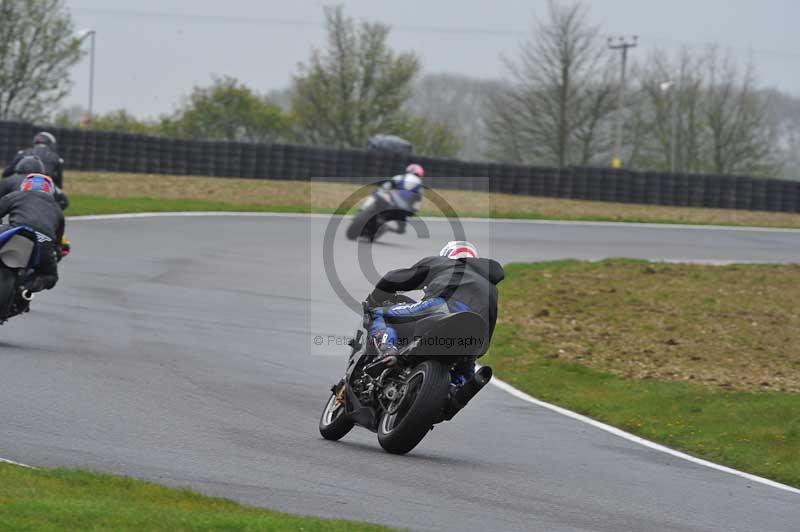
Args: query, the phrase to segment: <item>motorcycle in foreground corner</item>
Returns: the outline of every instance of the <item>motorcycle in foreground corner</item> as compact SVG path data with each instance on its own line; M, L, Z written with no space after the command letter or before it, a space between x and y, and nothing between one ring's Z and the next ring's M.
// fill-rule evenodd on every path
M469 380L459 386L452 384L452 370L467 358L473 359L482 352L483 341L488 341L488 326L481 316L468 310L437 318L426 326L423 334L416 336L399 350L394 364L388 367L383 360L375 361L376 348L368 333L369 308L363 303L364 316L363 323L349 343L352 349L347 364L345 376L331 388L331 394L323 410L319 425L320 434L327 440L340 440L357 424L376 433L379 443L385 451L395 454L406 454L418 445L435 424L452 419L492 378L491 367L483 366ZM397 294L394 300L384 304L415 303L412 299Z
M414 215L419 208L419 202L410 203L405 199L400 191L379 188L364 200L346 231L346 235L349 240L355 240L362 237L372 242L386 232L388 223Z
M38 264L41 248L39 239L50 239L45 235L39 233L30 227L24 226L11 227L0 233L0 324L17 315L28 311L30 302L33 298L33 294L26 292L20 292L20 288L30 273Z

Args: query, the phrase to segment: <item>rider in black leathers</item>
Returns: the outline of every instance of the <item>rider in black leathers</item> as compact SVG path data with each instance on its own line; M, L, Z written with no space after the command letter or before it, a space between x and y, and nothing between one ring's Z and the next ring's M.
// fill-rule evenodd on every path
M397 354L398 336L393 324L406 323L436 315L445 316L454 312L471 311L480 315L489 327L488 337L484 339L480 355L484 354L488 348L496 324L498 296L496 285L504 279L504 270L498 262L491 259L479 258L475 246L466 241L451 241L443 248L439 255L424 258L411 267L390 271L379 280L367 300L371 313L370 335L375 343L380 357L388 361ZM424 298L416 304L383 305L395 292L424 289ZM462 382L468 378L474 370L474 360L466 367L462 368Z
M52 178L55 184L59 189L63 189L63 160L56 150L57 146L56 139L50 132L40 132L35 135L33 139L33 146L25 150L20 150L13 161L6 167L2 174L2 178L12 175L15 171L16 166L24 156L36 155L42 162L45 168L44 173Z
M23 225L31 227L39 233L40 251L40 258L38 266L24 284L21 291L36 292L54 287L58 280L58 271L54 244L62 241L65 224L63 212L53 197L54 186L49 177L37 174L26 177L21 189L6 195L0 199L0 218L9 215L9 225L13 227ZM0 232L9 228L5 226L0 226ZM33 186L28 186L27 181L32 181Z

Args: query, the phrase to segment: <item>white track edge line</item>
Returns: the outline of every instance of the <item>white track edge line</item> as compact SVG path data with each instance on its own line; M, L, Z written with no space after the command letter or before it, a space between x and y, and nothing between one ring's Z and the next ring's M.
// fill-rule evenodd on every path
M0 463L5 463L13 465L30 469L38 469L34 467L26 464L14 461L8 459L0 458Z
M762 477L741 471L696 457L640 437L620 429L564 408L535 398L507 383L497 378L492 378L490 383L513 396L525 401L602 430L627 440L643 446L696 464L744 478L748 480L792 493L800 495L800 489L790 486Z
M800 229L775 227L733 226L690 224L624 222L553 220L503 218L487 218L465 217L457 219L462 222L475 222L511 224L613 227L622 227L668 229L763 232L774 233L800 233ZM133 218L184 217L213 217L217 216L306 218L324 219L336 216L344 216L322 213L261 212L215 211L178 211L176 212L151 212L96 215L68 216L67 220L107 220ZM451 220L445 217L421 217L422 221L429 222L447 223Z
M494 378L490 381L495 386L517 398L589 425L648 448L709 468L741 477L754 482L792 493L800 495L800 489L771 480L698 458L643 438L569 410L537 399L499 379ZM228 212L208 212L190 211L188 212L156 213L141 213L81 216L68 218L75 220L97 220L158 217L225 216L289 217L331 217L327 214L304 213ZM752 230L782 232L800 232L799 230L776 228L737 228L722 226L712 226L653 224L628 224L617 222L579 222L532 220L519 220L509 219L513 222L557 224L628 226L664 228L664 227L698 229ZM426 221L447 221L441 218L425 218ZM486 219L466 219L461 220L486 221ZM492 221L506 221L498 219L488 219ZM22 464L16 464L25 467L32 467ZM0 459L6 462L17 463Z

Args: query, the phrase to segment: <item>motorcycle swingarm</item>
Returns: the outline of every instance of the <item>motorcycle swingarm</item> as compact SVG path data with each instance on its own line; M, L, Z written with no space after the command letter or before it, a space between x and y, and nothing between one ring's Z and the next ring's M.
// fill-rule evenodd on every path
M345 404L347 415L357 424L376 433L378 422L377 415L374 409L368 406L364 406L359 400L348 383L346 383L346 404Z

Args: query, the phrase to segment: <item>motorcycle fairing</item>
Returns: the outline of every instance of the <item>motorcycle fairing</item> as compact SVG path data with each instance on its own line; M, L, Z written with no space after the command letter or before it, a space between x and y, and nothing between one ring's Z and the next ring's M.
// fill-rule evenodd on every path
M34 268L39 262L40 257L40 234L32 228L28 226L15 226L0 234L0 261L6 266L10 268ZM44 234L41 237L47 238Z

